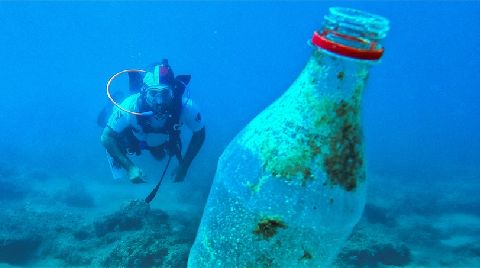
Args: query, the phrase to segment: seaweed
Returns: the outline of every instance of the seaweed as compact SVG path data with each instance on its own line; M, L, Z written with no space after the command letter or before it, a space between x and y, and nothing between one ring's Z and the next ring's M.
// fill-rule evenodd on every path
M271 217L273 218L264 218L258 222L256 227L253 232L255 235L259 236L263 239L267 240L276 235L278 231L279 228L287 228L287 226L284 222L277 218Z
M325 157L323 161L323 165L331 185L339 185L348 191L353 191L357 186L357 180L361 178L359 172L363 164L363 160L361 146L361 133L360 126L357 119L358 115L358 110L354 105L343 100L333 109L339 122L335 127L328 143L329 152Z

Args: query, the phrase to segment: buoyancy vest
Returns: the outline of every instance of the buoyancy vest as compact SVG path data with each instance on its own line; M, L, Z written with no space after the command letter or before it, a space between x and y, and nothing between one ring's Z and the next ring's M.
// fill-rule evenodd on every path
M155 128L150 125L150 121L151 117L143 116L137 116L137 122L144 133L163 133L168 135L169 137L166 147L170 154L174 154L181 158L181 153L180 125L179 123L182 110L182 102L184 93L187 85L191 79L191 75L179 75L174 79L173 93L173 97L171 102L163 112L162 110L162 114L166 119L165 124L159 128ZM138 101L139 112L144 112L150 110L150 108L147 104L145 98L145 94L143 91L137 101Z

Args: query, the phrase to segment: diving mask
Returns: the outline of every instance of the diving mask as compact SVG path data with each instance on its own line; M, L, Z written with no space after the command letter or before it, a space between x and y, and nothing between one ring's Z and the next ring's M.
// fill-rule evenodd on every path
M167 85L161 85L157 87L151 87L147 89L146 94L146 98L149 104L154 105L165 105L169 103L172 100L173 96L171 87Z

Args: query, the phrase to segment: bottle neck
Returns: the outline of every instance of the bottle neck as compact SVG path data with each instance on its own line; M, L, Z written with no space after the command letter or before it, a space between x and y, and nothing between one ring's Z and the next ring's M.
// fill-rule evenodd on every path
M359 104L360 102L362 93L366 85L368 78L369 71L372 65L372 61L357 60L342 56L320 49L315 48L308 62L301 75L300 79L304 81L303 83L308 83L310 87L314 88L314 92L321 98L327 98L333 101L348 100L356 99Z

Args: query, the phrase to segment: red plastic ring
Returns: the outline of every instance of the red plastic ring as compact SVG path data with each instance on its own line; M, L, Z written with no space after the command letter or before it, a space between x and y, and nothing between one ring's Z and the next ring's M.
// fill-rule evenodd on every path
M377 60L381 58L383 54L384 50L383 48L377 49L362 49L350 47L342 44L336 43L326 38L325 35L322 35L315 31L311 40L313 44L321 48L334 53L345 56L357 59L372 60Z

